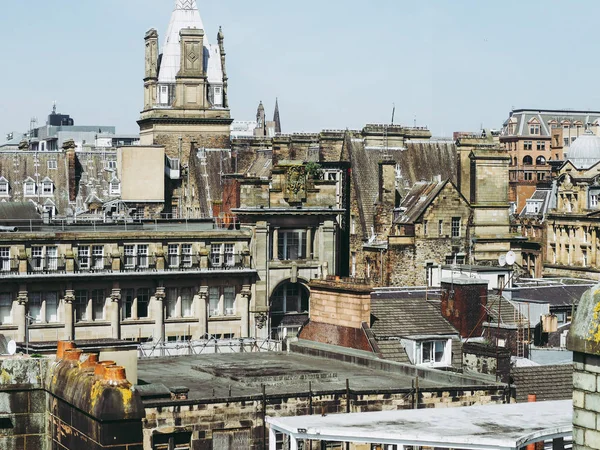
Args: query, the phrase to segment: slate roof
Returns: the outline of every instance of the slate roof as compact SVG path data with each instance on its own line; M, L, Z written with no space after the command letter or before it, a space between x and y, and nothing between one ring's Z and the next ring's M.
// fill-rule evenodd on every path
M41 217L33 203L29 202L0 202L0 220L40 220Z
M552 192L552 190L548 189L536 189L533 195L528 199L526 203L530 201L530 200L535 201L539 204L539 209L537 213L527 213L527 205L523 208L519 215L519 217L523 219L528 218L533 218L542 219L547 213L550 203Z
M406 149L367 149L361 139L352 139L349 145L353 187L357 199L361 223L363 227L363 238L368 238L373 223L375 208L379 195L379 162L384 160L393 161L399 165L401 179L399 181L409 188L419 181L426 180L431 180L436 176L456 182L456 149L454 143L448 141L422 142L406 142Z
M498 295L489 294L486 309L488 313L488 322L498 324L498 316L500 319L500 323L509 326L516 326L520 320L526 320L526 318L521 314L516 306L510 301ZM500 317L498 313L500 310Z
M517 402L527 402L528 393L537 395L537 401L561 400L571 398L573 389L573 368L572 364L566 364L562 365L522 367L512 369L511 376L516 387L516 396Z
M232 173L231 151L227 149L204 149L206 150L197 152L197 157L190 156L190 174L196 178L199 192L198 201L200 208L203 217L212 217L212 202L216 200L221 200L223 189L221 174Z
M596 111L580 111L550 110L520 109L512 111L510 118L504 122L502 134L508 136L508 124L511 119L516 123L514 135L522 137L551 137L549 121L556 120L560 126L562 121L567 120L572 123L578 121L582 122L583 128L587 124L592 124L600 118L600 112ZM536 118L541 123L540 131L540 135L530 135L528 123L532 118Z
M272 165L272 150L257 150L254 157L246 173L252 176L261 177L268 177L271 175Z
M390 340L386 341L380 340L376 342L378 346L384 359L390 360L396 362L411 364L410 360L403 346L400 341L396 340Z
M395 221L395 223L406 224L411 224L418 220L419 218L448 182L444 181L445 182L418 182L414 184L409 192L402 201L400 207L406 209Z
M595 284L591 281L590 284L572 284L530 287L522 287L512 290L512 299L522 301L536 301L549 303L551 307L570 306L574 304L577 305L583 293L592 287Z
M441 315L439 304L433 304L420 298L383 299L371 296L371 328L377 338L395 337L438 336L457 335L458 331L448 322Z

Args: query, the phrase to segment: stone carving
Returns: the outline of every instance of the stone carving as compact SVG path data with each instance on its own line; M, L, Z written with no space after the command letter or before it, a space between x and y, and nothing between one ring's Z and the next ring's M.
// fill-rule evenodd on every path
M21 150L28 150L29 148L29 144L27 140L22 140L18 145L18 149Z
M563 183L563 187L565 190L569 190L572 189L573 185L571 181L571 179L570 175L567 174L564 179Z
M63 150L74 150L76 147L76 145L73 139L69 139L65 141L64 142L62 146Z
M263 312L259 313L255 313L255 319L256 327L259 329L263 329L267 322L267 314Z
M293 166L288 169L286 177L285 199L290 203L302 202L306 197L306 172L304 166Z

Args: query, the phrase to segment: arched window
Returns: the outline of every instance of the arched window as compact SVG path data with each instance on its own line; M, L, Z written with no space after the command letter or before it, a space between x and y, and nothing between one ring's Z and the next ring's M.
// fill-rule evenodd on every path
M546 164L546 160L545 157L541 156L538 156L536 159L536 165L544 165Z
M523 164L526 165L532 165L533 163L532 157L528 155L523 158Z
M515 165L516 167L517 163L517 159L515 156L513 159L513 165Z

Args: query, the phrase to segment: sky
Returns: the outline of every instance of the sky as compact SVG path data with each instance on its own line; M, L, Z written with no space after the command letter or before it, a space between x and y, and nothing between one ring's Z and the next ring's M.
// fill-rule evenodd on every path
M453 131L476 131L482 128L500 128L512 108L532 108L600 110L600 90L596 87L600 62L596 54L596 33L600 4L597 0L579 0L567 3L561 0L375 0L286 0L197 0L209 40L215 44L219 25L224 28L231 113L235 120L254 120L258 103L262 100L270 117L276 97L279 101L283 132L316 132L323 129L359 129L368 123L390 123L395 104L395 124L427 126L435 136L451 136ZM144 35L149 28L157 28L160 40L165 35L174 0L79 0L75 1L3 0L0 18L0 142L10 131L26 131L33 116L43 126L55 100L58 112L70 114L78 125L115 125L118 133L138 133L137 121L143 103Z

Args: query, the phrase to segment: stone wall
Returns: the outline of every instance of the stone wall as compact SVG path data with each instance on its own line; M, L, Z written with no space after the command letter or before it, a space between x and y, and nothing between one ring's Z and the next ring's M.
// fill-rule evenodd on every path
M600 432L598 427L600 424L600 356L574 352L573 393L573 437L574 449L580 450L595 449L600 448Z
M278 417L317 414L333 414L423 408L478 405L492 403L504 403L505 395L503 388L492 388L422 389L417 392L411 389L383 390L375 392L363 391L350 384L349 391L317 392L307 392L284 395L270 395L267 388L264 396L219 398L203 401L182 401L176 405L171 402L146 402L146 418L144 428L144 447L150 448L153 434L166 430L171 433L184 432L192 432L192 449L197 450L211 450L213 437L222 433L243 435L248 449L255 450L263 450L268 433L264 427L264 416Z
M310 321L358 329L362 328L362 323L370 324L370 299L371 287L368 285L362 285L337 281L330 281L312 280L309 286L311 290L310 305Z

